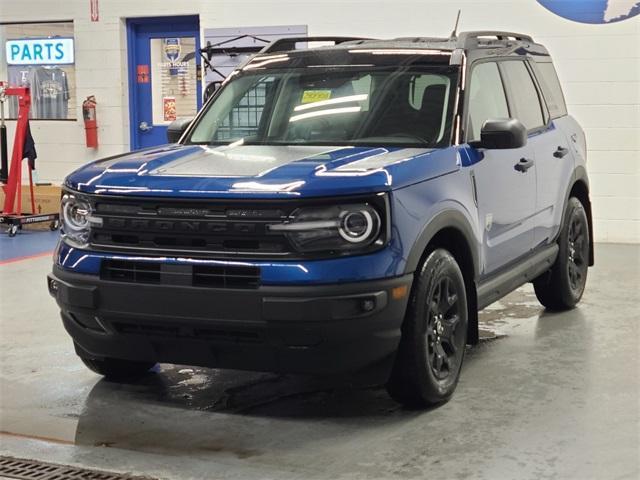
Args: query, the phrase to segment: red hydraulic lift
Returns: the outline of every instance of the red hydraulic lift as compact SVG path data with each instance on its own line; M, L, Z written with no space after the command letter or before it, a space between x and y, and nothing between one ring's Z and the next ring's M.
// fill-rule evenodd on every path
M49 222L52 230L57 229L59 224L59 214L36 214L35 201L33 186L32 171L30 167L28 168L31 206L31 214L22 214L22 194L21 190L22 178L22 165L25 141L27 134L29 112L31 101L28 87L9 87L4 82L0 82L0 129L2 133L0 139L3 143L0 153L2 157L2 176L7 178L2 178L5 197L0 223L8 226L7 234L14 237L24 224ZM7 149L6 130L4 114L4 104L7 96L17 96L19 108L11 160L7 176Z

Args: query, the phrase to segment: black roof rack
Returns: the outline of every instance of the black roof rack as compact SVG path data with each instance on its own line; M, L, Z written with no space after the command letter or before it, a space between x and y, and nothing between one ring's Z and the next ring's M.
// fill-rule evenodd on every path
M297 43L312 42L332 42L336 45L345 42L363 40L371 40L367 38L357 37L327 36L317 36L315 37L295 37L281 38L274 41L269 44L261 50L260 54L295 50L296 45Z
M457 38L457 47L467 49L479 46L480 38L491 37L495 37L496 40L501 41L506 41L510 40L534 43L533 39L531 36L519 33L503 31L470 31L458 33Z
M347 42L372 42L390 45L395 42L404 42L416 44L432 44L434 48L454 49L458 48L467 50L490 46L504 45L518 42L535 43L531 36L514 32L485 30L487 31L474 31L460 32L456 37L407 37L388 40L381 40L363 37L321 36L280 38L270 43L260 50L260 54L280 52L295 50L298 43L315 42L332 42L337 45Z

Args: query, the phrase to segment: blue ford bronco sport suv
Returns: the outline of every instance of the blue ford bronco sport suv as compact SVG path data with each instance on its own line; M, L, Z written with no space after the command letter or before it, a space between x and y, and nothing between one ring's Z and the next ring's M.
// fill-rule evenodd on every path
M570 309L580 300L593 257L591 216L584 133L568 112L548 50L525 35L506 32L466 32L450 38L405 38L392 40L316 37L276 40L233 72L194 120L178 120L168 128L170 144L113 157L86 165L65 178L62 202L63 228L48 286L60 307L65 328L73 339L77 353L89 368L112 379L142 375L157 362L264 371L321 374L379 371L391 396L406 405L424 406L449 400L457 384L467 344L478 342L478 311L527 282L533 282L538 300L549 309ZM296 49L296 45L314 40L332 41L330 46Z

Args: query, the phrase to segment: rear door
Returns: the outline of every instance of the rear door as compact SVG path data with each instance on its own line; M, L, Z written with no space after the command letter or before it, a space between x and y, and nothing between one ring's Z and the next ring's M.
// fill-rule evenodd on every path
M480 226L484 227L483 244L483 274L490 274L496 271L530 252L533 246L533 237L536 187L535 178L535 166L523 172L516 170L515 166L523 159L533 160L533 148L528 145L518 149L482 149L481 159L471 167L476 186ZM469 99L466 131L467 141L480 140L480 128L487 119L508 118L515 117L506 96L501 75L496 62L482 62L472 68L467 93Z
M546 56L544 60L528 63L532 69L544 101L549 118L548 128L540 141L536 150L536 160L538 165L537 186L537 208L540 212L538 225L536 229L535 240L537 244L554 241L560 230L565 198L576 162L581 153L578 147L579 141L583 136L575 121L568 115L561 87L556 73L550 58Z

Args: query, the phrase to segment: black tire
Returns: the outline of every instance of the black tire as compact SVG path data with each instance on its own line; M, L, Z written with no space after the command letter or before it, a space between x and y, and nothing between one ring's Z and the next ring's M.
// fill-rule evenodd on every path
M550 310L567 310L575 307L582 297L586 283L589 261L589 247L590 243L588 219L582 203L576 197L571 197L568 202L565 217L565 221L558 239L559 249L558 257L551 269L534 280L534 289L537 297L541 304Z
M149 370L156 364L151 362L139 362L108 358L102 359L89 359L80 357L83 363L92 371L103 376L108 379L113 380L123 380L139 378L149 373Z
M445 249L436 249L429 254L417 273L406 317L402 329L402 337L392 372L386 387L391 397L408 407L419 408L435 405L445 402L451 397L457 385L464 357L467 335L468 316L466 290L463 275L454 257Z

